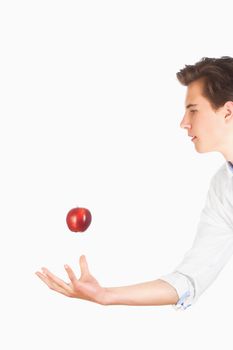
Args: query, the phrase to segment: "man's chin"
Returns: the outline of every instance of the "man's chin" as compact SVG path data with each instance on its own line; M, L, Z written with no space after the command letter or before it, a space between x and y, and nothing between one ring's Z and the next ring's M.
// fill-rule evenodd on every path
M210 150L197 147L196 146L196 151L199 153L204 153L217 152L216 150Z

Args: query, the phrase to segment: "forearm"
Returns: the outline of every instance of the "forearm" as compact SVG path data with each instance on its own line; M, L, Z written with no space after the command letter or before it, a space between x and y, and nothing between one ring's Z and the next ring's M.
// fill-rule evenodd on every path
M133 285L119 287L105 288L106 291L104 305L133 305L137 306L162 305L176 304L179 299L178 295L175 288L171 286L168 282L158 279L157 280Z

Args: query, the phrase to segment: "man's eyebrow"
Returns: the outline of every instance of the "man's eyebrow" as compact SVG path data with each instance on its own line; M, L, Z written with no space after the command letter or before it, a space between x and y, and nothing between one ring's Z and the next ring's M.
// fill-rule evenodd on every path
M187 109L191 107L197 106L197 104L189 104L186 106L186 110Z

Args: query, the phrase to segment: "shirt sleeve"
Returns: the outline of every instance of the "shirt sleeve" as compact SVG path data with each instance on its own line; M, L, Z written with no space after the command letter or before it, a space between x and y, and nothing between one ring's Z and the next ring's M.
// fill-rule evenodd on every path
M224 207L223 202L216 192L216 178L213 176L207 195L205 205L201 213L196 235L194 239L192 247L186 253L181 263L175 269L172 273L162 276L160 279L164 280L171 284L176 290L179 297L177 304L171 306L176 310L184 310L195 303L201 295L214 281L220 272L233 255L233 228L226 219L229 214Z
M175 271L174 272L160 277L160 279L165 281L167 282L175 288L179 297L179 299L177 303L171 306L176 310L184 310L190 306L192 305L195 291L193 283L189 277L179 272Z

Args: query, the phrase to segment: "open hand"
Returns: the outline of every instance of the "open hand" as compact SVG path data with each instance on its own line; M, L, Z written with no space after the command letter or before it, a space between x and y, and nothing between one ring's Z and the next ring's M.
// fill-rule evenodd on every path
M82 299L98 303L104 305L105 299L106 289L100 286L96 279L90 274L85 256L81 255L79 262L81 271L81 275L78 280L76 276L72 269L67 265L65 265L65 269L71 282L67 283L65 282L53 274L46 268L42 268L43 273L39 272L34 273L51 289L64 295L69 297Z

